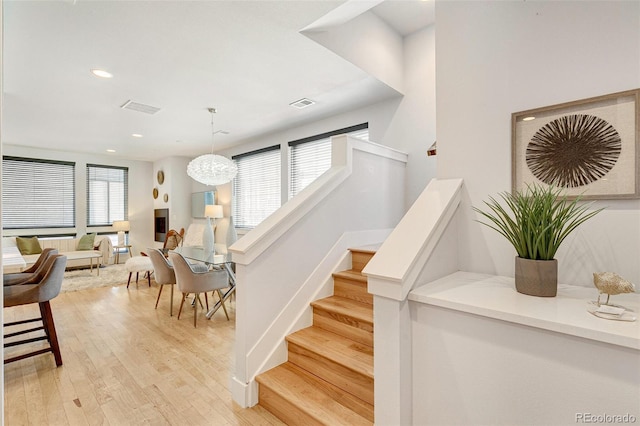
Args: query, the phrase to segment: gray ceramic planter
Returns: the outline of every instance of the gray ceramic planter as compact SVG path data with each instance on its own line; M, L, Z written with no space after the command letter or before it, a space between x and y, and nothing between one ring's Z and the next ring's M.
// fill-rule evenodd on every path
M515 282L516 290L523 294L542 297L555 297L557 293L557 260L534 260L515 257Z

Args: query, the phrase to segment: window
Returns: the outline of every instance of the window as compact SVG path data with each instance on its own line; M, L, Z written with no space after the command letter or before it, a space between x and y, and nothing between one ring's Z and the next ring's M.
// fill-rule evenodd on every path
M268 216L281 206L281 172L280 145L274 146L232 157L238 167L238 173L233 182L233 214L235 225L240 228L252 228L256 226Z
M114 220L128 220L128 168L111 166L106 166L87 164L87 226L111 226Z
M326 171L331 167L331 137L337 135L344 134L348 134L355 137L368 140L368 123L362 124L329 132L295 141L289 142L290 152L290 164L289 199L293 197Z
M2 219L4 229L63 228L75 228L75 163L4 156L2 166Z

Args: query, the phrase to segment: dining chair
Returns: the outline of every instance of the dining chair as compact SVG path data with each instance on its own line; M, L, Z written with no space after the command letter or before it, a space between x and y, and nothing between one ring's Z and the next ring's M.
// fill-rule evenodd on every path
M16 346L46 339L49 343L48 347L39 349L11 357L4 360L5 364L52 351L57 366L62 365L62 360L50 304L50 300L54 298L59 294L64 276L67 261L67 257L62 255L54 255L44 263L50 266L41 281L34 283L9 286L4 288L3 300L5 308L36 303L39 303L40 317L25 320L21 320L5 323L3 327L9 327L41 321L43 326L26 329L4 334L4 348ZM29 334L39 330L44 330L44 336L25 338L21 340L12 340L13 337Z
M170 316L172 316L173 306L174 284L176 284L176 275L173 266L168 261L161 250L156 248L148 248L148 255L153 265L155 278L156 283L160 286L155 306L157 308L162 291L165 285L171 285L170 308Z
M169 252L169 257L175 271L178 290L182 293L182 297L178 315L179 320L187 293L193 293L195 297L194 302L199 301L201 304L199 293L205 293L205 300L208 311L208 301L207 292L216 290L221 300L221 303L228 321L229 317L220 289L228 287L229 283L228 273L224 270L213 269L205 272L195 271L186 259L179 253L173 252ZM197 307L198 303L193 303L194 309L194 327L196 327L197 321Z
M29 268L17 273L3 274L3 285L6 286L15 285L29 282L33 279L35 275L42 272L42 269L48 259L52 256L58 254L58 250L54 248L44 248L35 263Z

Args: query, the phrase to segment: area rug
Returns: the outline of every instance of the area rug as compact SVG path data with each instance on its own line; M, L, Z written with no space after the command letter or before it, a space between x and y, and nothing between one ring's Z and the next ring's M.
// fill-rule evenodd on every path
M128 279L128 273L125 268L125 264L118 264L116 265L110 265L100 268L100 272L98 277L95 267L92 272L88 269L78 269L66 271L64 275L61 292L69 292L93 288L111 286L116 286L126 284ZM140 276L142 279L143 272ZM136 280L134 275L133 279Z

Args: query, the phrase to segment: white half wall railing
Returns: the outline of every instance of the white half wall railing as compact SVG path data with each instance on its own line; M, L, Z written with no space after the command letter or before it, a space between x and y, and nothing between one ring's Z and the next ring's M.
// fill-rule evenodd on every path
M387 147L343 135L332 138L332 167L297 195L230 247L232 258L236 265L236 325L235 364L231 385L233 399L243 407L255 405L258 401L256 375L287 360L285 336L301 328L312 325L311 301L332 294L332 273L337 270L349 268L350 256L347 248L381 243L404 214L404 186L407 155Z
M412 365L411 320L409 310L408 293L418 284L455 272L458 267L456 213L462 197L462 179L434 179L428 185L363 270L368 280L368 291L374 295L374 341L375 417L377 425L412 425Z

